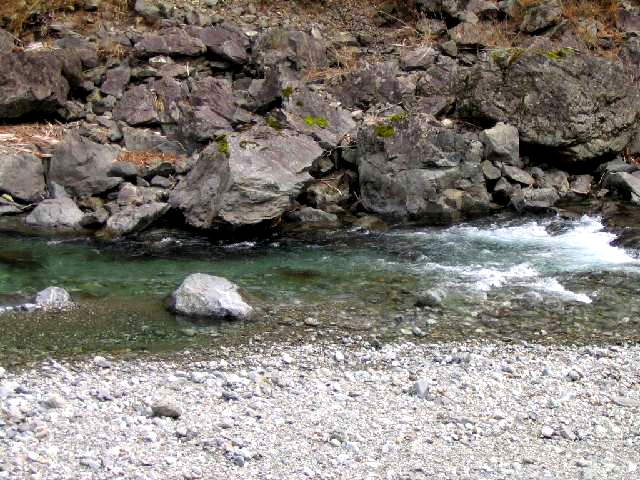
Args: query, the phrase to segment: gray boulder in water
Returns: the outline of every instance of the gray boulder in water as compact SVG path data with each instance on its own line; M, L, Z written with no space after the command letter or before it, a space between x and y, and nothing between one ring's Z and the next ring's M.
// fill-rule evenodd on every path
M247 320L253 315L253 308L243 300L236 285L223 278L200 273L196 273L188 276L170 298L169 309L178 314L190 317L198 317L235 320Z
M72 304L72 300L70 294L65 289L58 287L49 287L37 293L34 300L34 303L44 309L61 309L70 307Z
M61 230L66 231L81 230L80 223L83 217L83 213L70 198L57 198L42 201L27 217L26 220L27 225L34 227Z

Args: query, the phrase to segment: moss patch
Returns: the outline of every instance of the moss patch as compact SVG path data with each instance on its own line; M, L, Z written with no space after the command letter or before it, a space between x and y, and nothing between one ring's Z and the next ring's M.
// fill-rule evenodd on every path
M272 128L279 131L283 130L283 126L276 118L272 116L268 116L265 121L266 121L267 125Z
M376 125L375 130L376 136L383 138L389 138L395 136L396 132L396 129L391 125L383 123Z
M218 148L219 153L220 153L228 157L230 156L230 146L228 141L226 135L223 135L216 140Z
M318 117L308 116L305 118L305 122L309 127L317 126L321 128L326 128L330 125L327 119L323 117Z
M387 120L392 123L398 123L403 121L407 119L408 118L408 114L407 112L403 112L401 113L395 114L388 117Z
M542 55L551 60L559 60L567 57L573 54L573 50L569 48L559 48L561 49L545 51L540 52Z
M518 61L524 55L527 50L523 48L500 48L492 51L490 55L493 61L502 67L506 67L510 66Z
M290 98L294 92L294 88L290 86L288 86L282 90L282 97L285 98Z

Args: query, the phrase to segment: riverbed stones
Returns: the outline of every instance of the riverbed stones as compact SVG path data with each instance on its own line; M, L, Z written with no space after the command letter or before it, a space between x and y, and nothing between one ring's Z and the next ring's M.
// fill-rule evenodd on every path
M46 190L42 160L34 155L29 153L6 151L0 150L0 192L9 194L13 199L25 202L33 202L41 200L45 195Z
M57 198L55 199L48 199L41 202L36 207L25 219L26 224L33 227L65 231L72 230L81 230L80 224L83 218L83 214L74 201L69 198Z
M270 127L255 127L249 131L224 137L204 150L195 166L178 184L171 194L170 202L173 207L183 212L186 220L192 226L205 229L224 224L236 227L257 224L279 218L293 207L293 200L312 179L308 172L314 162L323 152L320 146L309 137L287 130L278 131Z
M117 186L122 182L122 178L114 177L109 175L112 166L120 154L119 146L99 144L76 133L69 133L54 149L48 175L48 179L61 185L75 196L89 196L103 193Z
M65 289L58 287L49 287L37 293L34 299L34 303L45 309L62 309L67 308L73 304L72 301L71 296Z
M640 104L637 92L620 66L607 60L590 56L568 49L549 51L514 49L499 49L491 53L489 59L460 74L457 81L458 91L457 115L465 119L508 123L518 129L521 142L531 145L556 149L557 153L577 162L585 161L622 151L630 141L636 129Z
M246 320L251 318L253 314L253 308L244 301L237 286L224 278L199 273L188 276L176 291L172 293L169 303L169 309L180 315L188 317L235 320Z

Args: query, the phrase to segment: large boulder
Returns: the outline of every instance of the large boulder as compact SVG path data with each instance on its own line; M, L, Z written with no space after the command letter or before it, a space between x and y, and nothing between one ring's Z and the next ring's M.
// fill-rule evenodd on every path
M519 132L515 127L500 122L492 128L484 130L479 136L484 145L485 149L485 156L488 160L503 162L515 166L522 166L519 153Z
M82 73L82 67L80 59L72 50L60 50L50 51L38 50L33 51L0 53L0 113L0 119L17 119L26 115L37 113L40 117L55 114L57 110L64 107L67 101L71 86L79 83Z
M0 151L0 192L10 194L14 199L26 202L34 202L44 198L46 188L42 160L34 155L27 153L13 152L9 151L5 152Z
M38 204L34 210L26 217L26 223L30 226L49 230L70 231L81 230L80 222L82 221L83 213L71 199L67 198L59 198L45 200Z
M343 81L336 86L334 93L346 106L351 107L367 108L373 104L390 103L396 104L415 97L416 83L412 77L407 75L401 75L398 64L392 61L368 65L357 71L345 75Z
M463 135L445 127L428 114L417 114L401 118L391 118L386 121L363 127L358 136L358 169L360 185L360 197L365 208L380 215L404 220L409 219L432 224L447 224L465 217L485 212L489 207L489 196L486 190L481 165L483 146L476 138Z
M605 175L603 182L603 186L622 197L635 203L640 205L640 177L626 172L618 172Z
M524 10L524 15L523 20L520 26L520 30L529 33L533 33L550 27L558 23L562 18L562 3L558 0L545 0L533 5Z
M267 67L273 67L279 64L285 64L298 71L303 71L315 68L320 69L328 67L331 62L329 52L325 43L303 32L278 29L272 29L260 36L253 48L253 58L255 63L263 69Z
M236 320L245 320L250 319L253 313L253 308L245 302L238 291L238 287L224 278L197 273L188 276L177 290L173 292L170 298L169 307L175 313L189 317Z
M248 37L237 27L228 23L224 23L219 25L204 28L199 32L198 36L210 52L219 57L235 64L242 65L248 62L249 58L248 49L250 45Z
M249 131L224 137L213 143L202 152L197 163L187 176L183 178L171 194L170 201L172 206L182 211L188 224L200 228L209 228L217 224L227 224L235 227L255 224L280 218L283 214L292 209L293 201L312 178L308 172L314 162L324 152L312 138L286 130L279 131L267 126L256 127Z
M211 141L225 131L231 131L231 123L236 110L231 84L227 79L207 77L193 83L189 96L189 100L182 105L182 113L179 123L181 135L187 144L192 141L199 142Z
M117 146L98 144L76 133L70 133L54 149L49 167L48 179L64 187L75 196L87 196L100 194L112 189L122 182L121 178L109 176L112 165L119 156L120 150Z
M630 141L637 126L640 107L637 90L628 80L620 66L607 60L584 55L569 49L555 51L505 49L492 52L489 59L460 75L458 83L457 115L466 119L509 123L518 129L522 143L557 149L558 153L577 161L591 160L605 155L621 152Z
M183 28L172 27L161 30L157 33L150 33L145 35L134 47L136 52L139 56L149 57L155 55L184 56L199 56L206 52L207 48L204 43L200 39L189 35Z
M157 123L160 119L158 111L158 97L150 88L144 85L138 85L130 88L126 91L121 99L116 105L113 112L113 116L117 120L123 121L133 126L147 125Z

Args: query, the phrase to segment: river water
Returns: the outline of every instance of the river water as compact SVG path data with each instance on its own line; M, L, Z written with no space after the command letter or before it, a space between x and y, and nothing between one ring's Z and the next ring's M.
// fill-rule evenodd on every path
M640 262L635 252L610 245L616 236L606 231L598 218L586 216L571 220L554 217L517 218L504 215L447 228L402 229L384 233L338 231L305 238L272 238L267 241L220 244L203 237L165 230L149 233L140 241L109 245L73 239L55 240L0 235L0 303L19 303L41 289L54 284L70 290L79 307L66 313L9 314L0 316L0 356L17 362L47 355L112 351L166 350L242 342L257 338L354 334L385 340L401 337L451 340L485 336L510 341L531 340L557 342L626 342L640 337L638 288L640 284ZM163 300L185 276L196 271L223 276L239 284L259 312L257 321L246 324L196 322L176 318L163 309ZM443 304L418 310L414 305L417 292L437 288Z

